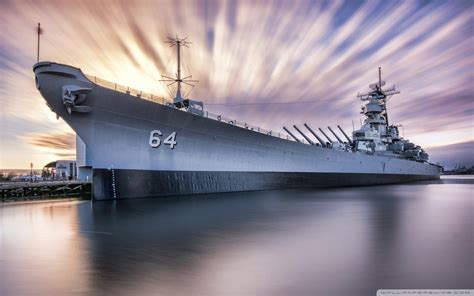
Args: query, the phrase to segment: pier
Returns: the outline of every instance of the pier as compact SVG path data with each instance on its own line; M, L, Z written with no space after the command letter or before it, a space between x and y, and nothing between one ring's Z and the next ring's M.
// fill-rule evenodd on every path
M91 195L91 181L41 181L39 182L10 182L0 183L0 193L2 202L28 200L68 197L77 197L83 199L90 199Z

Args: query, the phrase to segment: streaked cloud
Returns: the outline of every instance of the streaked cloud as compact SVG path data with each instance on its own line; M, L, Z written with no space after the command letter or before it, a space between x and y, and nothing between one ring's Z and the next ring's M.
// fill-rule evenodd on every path
M32 144L39 147L49 148L58 150L73 151L75 150L75 134L67 132L69 133L55 134L37 134L29 135L27 141Z
M28 134L24 140L28 143L38 148L48 152L56 156L61 159L74 159L76 154L75 148L76 142L75 134L71 132L65 132L63 133L42 133Z
M428 151L430 153L431 157L435 159L447 169L451 169L459 165L469 167L474 166L474 141L467 142L459 143L439 147L429 148Z
M472 84L474 63L473 1L186 1L161 1L2 1L1 5L0 101L2 105L1 138L12 136L17 139L2 143L2 149L14 155L1 158L0 166L12 167L13 161L24 156L14 153L10 145L29 145L32 152L39 147L23 137L30 129L42 134L71 132L63 121L56 121L35 88L31 67L36 58L36 42L35 25L39 21L45 29L41 44L41 59L60 62L80 67L86 73L161 96L168 94L158 80L167 66L173 68L172 49L164 42L167 36L186 36L193 42L190 49L184 49L193 77L201 80L190 95L207 103L207 110L274 130L281 130L282 126L307 122L314 126L341 125L348 131L352 130L352 120L358 127L360 104L355 95L377 79L377 66L382 66L384 78L389 85L395 84L403 92L389 100L390 121L404 126L405 136L426 147L444 146L473 140L474 113ZM272 104L272 102L294 102L294 104ZM238 105L257 102L267 105ZM317 102L301 104L297 102L313 100Z

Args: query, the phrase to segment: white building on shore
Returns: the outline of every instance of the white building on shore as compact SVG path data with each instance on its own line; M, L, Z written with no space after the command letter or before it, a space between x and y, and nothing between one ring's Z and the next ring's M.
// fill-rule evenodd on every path
M47 169L50 174L50 178L54 179L71 180L77 179L77 170L76 161L74 160L56 160L58 161L51 162L47 164L44 168L46 171Z

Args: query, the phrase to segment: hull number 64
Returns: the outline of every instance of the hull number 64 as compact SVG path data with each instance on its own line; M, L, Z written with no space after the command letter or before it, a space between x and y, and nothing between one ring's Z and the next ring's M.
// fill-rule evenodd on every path
M150 132L149 145L153 148L158 148L161 144L161 138L162 134L160 130L154 130ZM171 149L174 149L175 145L177 145L176 136L176 132L172 132L163 142L165 145L169 145Z

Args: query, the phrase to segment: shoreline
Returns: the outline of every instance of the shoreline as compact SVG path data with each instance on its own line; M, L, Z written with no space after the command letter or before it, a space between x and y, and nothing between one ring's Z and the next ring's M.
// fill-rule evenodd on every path
M71 198L69 197L85 199L91 199L92 186L92 182L88 182L73 180L75 181L54 181L32 182L18 182L0 183L0 187L1 203L20 202L35 200L49 200Z
M8 201L4 201L0 202L0 208L3 207L28 204L48 203L76 201L87 201L87 199L83 199L78 197L69 197L67 198L55 198L35 199L28 200Z

